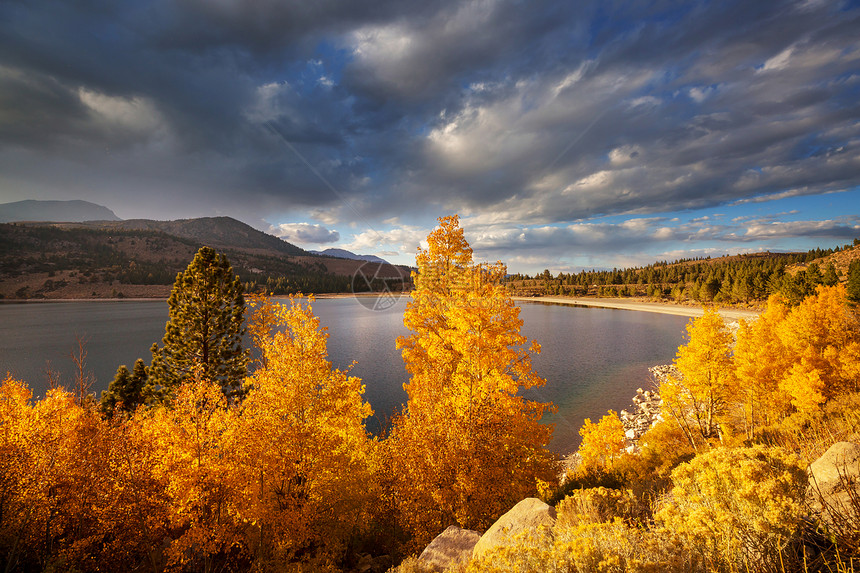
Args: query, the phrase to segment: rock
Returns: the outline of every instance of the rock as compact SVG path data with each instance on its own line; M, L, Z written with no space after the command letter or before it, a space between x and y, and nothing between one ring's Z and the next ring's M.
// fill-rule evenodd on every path
M523 500L502 516L487 530L474 547L473 558L479 558L492 549L508 545L511 539L524 532L529 531L537 535L549 536L556 519L556 512L554 508L535 498L528 498Z
M808 495L811 508L821 516L822 521L828 524L852 522L859 518L860 507L855 507L855 503L860 495L860 444L849 442L838 442L832 446L817 460L808 466L810 477Z
M456 526L450 526L438 536L423 550L418 560L424 565L436 571L440 572L448 568L467 562L470 558L474 548L481 536L477 531L462 529Z
M636 395L632 398L633 410L622 410L620 414L621 421L625 431L625 436L628 446L627 451L634 452L638 451L639 447L638 443L642 436L661 418L660 414L662 403L659 393L655 390L646 391L641 388L637 388ZM663 366L655 366L649 369L657 382L669 375L675 373L674 365L665 365Z
M837 442L832 446L817 460L809 465L810 481L810 487L816 488L823 494L831 493L835 490L842 489L844 478L855 483L860 475L860 444L849 442Z

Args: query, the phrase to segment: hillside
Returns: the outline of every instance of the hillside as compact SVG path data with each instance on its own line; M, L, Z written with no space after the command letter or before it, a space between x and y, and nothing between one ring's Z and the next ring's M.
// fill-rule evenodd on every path
M0 299L65 298L166 297L177 273L186 267L201 246L208 245L226 254L238 276L245 282L247 290L273 294L349 292L381 287L385 281L393 288L403 288L403 280L409 277L409 268L314 255L276 237L268 235L229 217L167 221L136 220L75 223L53 223L49 222L0 224ZM369 284L365 276L390 279ZM353 287L353 275L360 278Z
M277 237L265 233L229 217L205 217L170 221L159 221L143 219L134 219L112 222L93 222L81 224L81 227L107 230L128 231L154 231L208 245L216 249L240 249L248 251L274 252L292 256L310 254L302 249Z
M841 276L846 275L849 267L852 262L856 260L860 260L860 246L856 245L852 248L846 248L812 260L807 263L801 263L789 266L787 272L794 273L807 270L811 264L815 263L819 266L820 270L824 270L829 264L833 264L837 273Z
M0 223L23 221L79 222L86 221L117 221L121 220L107 207L80 200L56 201L24 200L15 202L0 204Z
M850 261L860 259L860 243L856 239L854 244L827 250L814 249L804 253L774 253L766 252L681 260L672 262L662 261L643 267L622 269L581 271L577 273L553 275L549 270L535 276L513 275L506 281L513 294L519 296L629 297L659 301L694 304L713 303L751 308L759 308L771 294L778 293L794 305L813 293L819 284L833 284L846 281ZM804 273L814 262L818 264L820 272ZM832 261L835 270L827 277L824 272Z

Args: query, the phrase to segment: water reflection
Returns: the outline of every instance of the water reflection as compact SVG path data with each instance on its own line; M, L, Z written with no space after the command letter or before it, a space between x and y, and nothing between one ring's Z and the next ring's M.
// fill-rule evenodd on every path
M533 360L536 371L548 381L545 387L528 392L529 398L554 402L559 410L546 418L557 427L551 448L564 454L579 444L578 430L586 416L596 420L610 408L619 410L628 406L636 388L649 386L648 366L671 361L684 335L685 317L619 310L526 302L519 304L524 334L542 344L543 352ZM82 302L0 305L0 373L8 371L29 383L36 395L44 395L46 361L68 382L72 380L72 366L69 354L76 346L76 334L87 338L87 362L97 381L92 390L98 394L107 387L120 363L131 367L138 356L150 361L149 346L162 338L169 308L165 302L134 301ZM313 310L329 333L329 356L335 367L344 368L357 361L351 372L366 383L365 397L376 412L367 427L376 433L407 398L402 386L409 378L395 344L396 337L408 334L401 321L406 302L405 298L386 311L373 311L351 298L317 299Z

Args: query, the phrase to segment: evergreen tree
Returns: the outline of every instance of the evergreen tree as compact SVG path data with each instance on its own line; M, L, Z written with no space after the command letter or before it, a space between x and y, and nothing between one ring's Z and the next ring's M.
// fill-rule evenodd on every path
M137 359L131 374L125 365L121 365L118 369L114 379L110 384L108 390L102 392L100 408L105 415L112 415L118 404L124 412L133 412L137 407L145 402L145 390L148 377L148 370L142 359Z
M855 303L860 302L860 260L854 260L850 265L848 271L847 294L847 299Z
M242 348L243 322L246 309L241 281L234 273L226 257L209 247L202 247L186 269L178 274L168 301L170 318L166 324L162 347L153 344L152 384L159 392L170 394L180 385L198 376L220 384L226 396L236 395L247 373L248 352Z
M823 276L822 281L825 286L835 286L839 281L837 272L834 265L831 261L826 268Z
M807 296L815 292L815 287L823 283L823 278L820 267L817 263L811 263L806 270L806 277L805 277L807 285L806 294Z

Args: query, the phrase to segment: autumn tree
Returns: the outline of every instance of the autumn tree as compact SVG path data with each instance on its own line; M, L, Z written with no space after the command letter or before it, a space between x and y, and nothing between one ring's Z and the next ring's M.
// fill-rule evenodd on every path
M263 313L269 325L277 327L258 337L263 364L249 380L250 388L233 435L231 448L238 456L238 511L245 521L254 525L249 543L259 564L269 564L276 570L299 556L320 552L325 559L339 559L353 536L367 524L365 508L371 488L368 459L371 444L362 420L373 413L362 397L364 387L361 380L333 367L327 356L327 334L313 314L310 302L305 306L292 298L289 305L275 305L259 300L255 313Z
M791 397L781 388L781 380L790 369L793 358L779 335L779 328L788 315L790 309L780 295L772 295L769 299L765 311L753 321L740 320L734 352L736 383L733 391L734 413L747 437L751 438L757 429L776 423L789 414Z
M101 551L102 531L99 518L102 508L100 493L109 489L105 485L108 478L106 459L107 445L103 431L103 420L91 406L78 404L75 395L61 388L50 389L44 398L33 402L29 389L22 383L8 378L0 387L0 510L0 547L8 570L50 570L55 568L90 570L86 562Z
M500 263L485 266L472 263L472 252L456 216L439 218L440 225L428 237L428 249L420 249L416 258L418 270L413 275L415 287L404 315L404 323L413 333L397 340L411 379L405 386L409 399L404 411L395 420L387 442L395 484L395 498L403 525L415 535L415 543L423 543L453 522L469 528L485 528L520 499L534 494L536 479L553 480L551 456L545 449L553 428L539 422L549 405L524 398L519 390L541 386L545 382L531 368L531 354L540 351L536 342L526 349L527 340L520 332L519 310L501 283L507 269Z
M170 534L164 556L168 569L203 571L212 571L234 567L236 559L244 556L244 522L237 516L236 505L238 483L236 477L234 453L229 438L237 421L235 406L230 406L222 391L222 386L204 379L199 374L178 388L171 402L171 408L155 408L139 411L141 433L154 447L152 479L163 484L167 499L166 521Z
M792 359L792 363L780 383L782 390L791 396L792 403L797 410L808 411L839 394L860 390L860 324L856 313L847 305L847 294L844 286L839 285L832 287L818 287L816 294L809 297L791 311L779 327L779 336Z
M242 348L243 325L245 306L242 283L234 273L226 257L209 247L202 247L187 268L178 274L168 301L170 317L166 325L161 349L155 343L152 348L153 360L150 374L152 386L169 394L183 383L193 379L197 373L200 377L220 384L226 396L238 393L247 373L248 352Z
M581 457L582 469L587 470L604 470L616 459L624 453L626 445L625 431L622 423L616 412L609 410L607 414L600 419L598 423L592 423L590 419L586 418L583 426L579 431L582 441L578 451Z
M734 370L731 347L732 337L716 308L705 309L703 316L690 322L687 326L689 342L679 348L674 364L680 376L669 376L660 383L660 394L669 413L684 430L693 445L720 436L719 418L724 414L734 378Z

